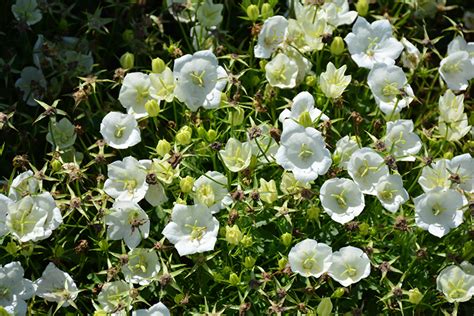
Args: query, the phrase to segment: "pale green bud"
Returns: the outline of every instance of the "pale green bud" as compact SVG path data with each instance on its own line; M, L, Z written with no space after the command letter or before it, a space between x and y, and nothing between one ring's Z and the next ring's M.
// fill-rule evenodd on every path
M210 128L207 132L207 138L209 142L213 142L217 137L217 132L215 130L211 129Z
M272 6L268 3L264 3L262 6L261 10L262 18L265 20L274 15L274 12Z
M244 264L243 262L245 268L250 269L255 265L256 260L255 258L250 256L246 256L244 260Z
M324 298L323 298L319 304L316 311L318 316L329 316L331 313L333 306L333 305L330 298L328 297Z
M240 282L240 277L235 273L231 273L229 277L229 283L234 286L237 286Z
M188 126L184 126L177 132L176 137L176 142L181 145L187 145L191 143L192 137L192 129Z
M134 67L134 54L127 52L128 53L124 53L120 58L120 63L122 68L126 69L130 69Z
M155 73L161 73L166 69L166 65L164 61L160 58L158 57L154 59L153 59L151 63L152 67L152 72Z
M235 225L231 227L230 226L226 226L226 230L225 237L227 242L232 245L238 245L239 243L242 239L242 233L237 225Z
M280 270L281 270L285 269L287 264L288 264L288 259L286 258L282 258L278 260L278 266Z
M243 247L248 248L252 246L253 244L253 240L252 236L246 235L244 236L243 236L241 240L241 245L242 243Z
M369 8L369 1L367 0L359 0L355 5L357 11L359 15L364 17L365 16L367 15Z
M335 36L331 44L330 49L331 53L336 56L340 55L344 52L345 48L344 40L339 36Z
M51 167L54 172L56 172L60 171L62 167L62 163L57 159L55 159L51 161Z
M169 153L171 149L171 145L170 144L167 140L163 139L159 141L156 147L156 153L162 157Z
M292 239L292 234L291 234L287 232L287 233L282 234L280 238L283 245L287 247L291 245Z
M229 116L228 121L231 125L236 126L241 125L244 120L245 111L240 107L236 107L230 111L229 112Z
M259 15L259 7L256 5L252 4L248 6L246 10L247 15L251 21L255 22L258 19Z
M317 77L314 75L309 75L305 77L305 84L311 87L312 87L316 86L317 82Z
M179 184L180 186L181 191L186 194L191 192L192 191L195 179L194 178L190 176L186 176L186 177L181 179Z
M145 109L150 117L157 117L160 111L160 107L159 103L155 100L150 100L145 103Z
M415 288L408 291L409 301L409 302L415 305L419 304L421 301L423 297L423 295L419 290L418 288Z
M331 296L331 298L338 298L342 297L345 293L345 289L341 287L340 287L336 289Z
M320 212L320 208L316 206L312 206L306 210L308 219L312 220L316 220L319 216Z

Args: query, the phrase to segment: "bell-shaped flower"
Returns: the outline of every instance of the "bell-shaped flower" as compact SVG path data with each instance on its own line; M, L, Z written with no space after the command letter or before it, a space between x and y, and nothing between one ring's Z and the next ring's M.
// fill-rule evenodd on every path
M293 172L297 180L305 183L314 180L320 175L325 174L329 169L332 163L331 155L325 144L323 137L319 131L311 127L305 127L289 119L284 121L283 126L283 132L281 136L280 146L275 157L277 163L285 169Z
M39 189L40 181L34 177L33 171L27 170L14 178L10 186L9 193L8 197L13 200L16 201L27 195L34 195L39 193Z
M125 114L118 112L109 112L103 119L100 126L100 132L104 138L105 142L110 146L116 149L125 149L133 146L137 144L141 141L140 131L135 117L131 114Z
M314 98L309 92L305 91L299 93L293 98L292 102L291 109L284 109L279 116L279 121L283 123L287 119L292 119L301 124L302 121L305 120L304 115L309 115L311 122L307 123L312 123L319 119L324 121L328 121L329 117L325 115L322 111L315 107L315 103Z
M143 73L139 72L133 72L127 74L124 78L119 94L119 100L123 107L126 108L129 114L133 114L136 119L141 118L147 116L147 112L145 108L146 102L152 99L150 93L150 88L151 82L148 74Z
M321 8L326 14L328 24L329 24L335 27L352 24L358 15L356 11L349 11L349 5L348 0L333 0L331 1L325 1Z
M473 78L474 69L474 65L467 51L456 51L441 60L439 69L439 73L441 77L446 83L449 89L458 91L461 90L465 90L468 86L468 81Z
M388 65L394 65L395 61L399 56L403 49L403 45L392 36L392 26L388 20L379 20L369 24L365 18L359 16L353 26L352 31L345 38L350 53L352 58L360 68L361 67L372 69L375 63L380 63Z
M225 148L219 151L221 158L228 169L233 172L238 172L246 168L250 165L252 154L252 150L251 146L249 142L242 143L234 138L230 138L227 142Z
M334 27L328 23L328 17L325 10L319 9L319 6L309 5L302 5L299 1L295 1L294 4L296 19L304 35L305 41L310 51L319 50L323 49L324 45L323 40L324 36L328 34L332 34Z
M437 188L446 189L451 188L450 173L448 170L449 165L449 161L446 159L439 159L430 165L423 167L421 175L418 180L418 183L422 188L424 192L427 192Z
M274 202L278 199L278 193L275 180L266 181L265 179L261 178L260 177L259 183L260 181L260 186L258 190L259 196L260 196L260 200L266 203L270 204Z
M128 247L132 249L138 246L141 240L148 238L150 227L150 223L148 215L145 212L138 204L131 201L116 201L113 205L108 214L105 215L104 219L105 223L108 227L107 232L108 238L112 240L119 240L123 239Z
M417 134L413 132L414 128L413 120L397 120L387 122L387 129L384 141L388 151L399 161L415 161L415 156L420 150L422 146L421 140Z
M212 0L206 0L197 7L196 16L201 25L205 27L209 27L218 26L222 22L223 16L222 17L223 4L217 3L219 4L214 4Z
M347 68L346 64L336 70L335 66L331 61L327 65L325 72L321 73L319 80L320 87L323 93L329 98L335 99L341 96L344 91L351 81L351 75L344 75Z
M16 20L25 23L29 26L31 26L41 21L42 17L42 14L38 6L37 0L16 0L15 4L11 5L11 10Z
M451 178L454 183L456 187L466 192L474 193L474 160L470 154L466 152L466 154L459 155L452 158L448 163L448 169L451 174L450 178Z
M218 61L215 55L209 50L195 52L193 55L187 54L175 60L174 65L173 72L176 83L174 92L176 97L188 107L191 111L195 111L202 106L207 109L217 108L221 101L221 92L225 87L227 83L227 74L223 67L218 65Z
M248 137L248 143L250 143L252 150L252 154L257 157L258 161L263 164L267 163L274 162L275 158L274 157L279 147L275 140L271 136L271 132L272 126L267 123L263 123L257 126L253 125L249 130ZM257 133L251 134L251 133L252 130Z
M288 260L292 271L297 273L305 277L309 277L312 276L317 278L327 271L331 263L331 260L332 248L324 243L319 243L315 240L311 239L306 239L294 245L291 249L288 256Z
M168 309L163 303L160 302L156 304L147 309L143 309L137 310L132 312L132 316L170 316L170 313Z
M5 223L11 234L21 242L33 241L37 241L45 239L51 236L53 230L55 230L63 221L62 215L53 198L49 192L45 192L34 196L25 196L16 202L8 204L8 212Z
M127 315L127 311L132 310L132 305L133 297L131 292L133 288L130 283L126 282L122 280L117 280L119 281L108 282L103 285L100 292L97 297L98 306L95 306L96 310L105 312L111 314L115 316L123 315Z
M280 15L276 15L266 19L259 33L258 37L257 44L254 48L254 54L256 58L262 58L267 59L271 57L272 53L276 51L277 47L284 41L288 26L288 22L286 18Z
M38 105L35 99L39 100L42 99L45 94L47 86L47 82L41 70L35 67L29 66L24 68L21 72L21 76L15 83L15 87L19 89L23 92L23 99L27 105L32 106Z
M441 120L447 122L455 122L463 118L464 111L464 93L456 96L452 91L448 89L439 99L439 112Z
M25 301L31 298L35 293L35 285L29 280L24 278L24 270L20 262L16 261L4 265L0 265L0 287L1 291L0 300L0 305L7 313L7 315L18 315L22 316L26 315L27 309L27 305Z
M357 185L351 180L343 178L333 178L324 182L320 190L320 196L321 204L325 212L335 221L341 224L344 224L352 220L362 212L365 206L365 200L363 194Z
M296 86L296 82L299 70L298 66L295 60L282 53L278 53L272 60L265 65L265 75L268 82L271 86L276 87L283 89L288 88L292 88Z
M132 156L128 156L121 161L116 161L111 163L107 166L108 170L108 178L104 184L104 190L108 195L117 200L126 201L138 202L144 198L149 186L146 181L147 171L144 163L149 162L146 160L139 161Z
M447 301L451 303L458 302L466 302L470 300L474 294L474 276L472 273L468 273L461 267L454 265L450 265L442 270L438 276L436 280L437 290L443 293Z
M392 175L388 175L381 177L375 187L376 191L376 195L378 199L381 203L384 208L389 211L393 213L397 211L401 205L407 201L409 197L408 192L404 189L403 184L402 177L398 174L394 174Z
M438 129L440 136L444 138L449 141L456 141L461 139L471 131L471 124L470 126L466 112L460 118L454 121L446 121L441 115L438 123Z
M48 301L57 303L61 306L66 307L73 304L79 293L79 291L72 277L67 273L57 268L54 263L50 262L43 272L41 278L37 279L34 283L37 288L36 291L36 295Z
M381 177L389 174L389 170L382 157L372 149L364 147L364 148L359 149L352 154L347 167L348 173L364 194L376 195L375 187Z
M352 155L355 151L359 149L359 146L356 140L356 137L350 137L347 135L337 141L335 150L333 154L333 159L335 163L340 167L347 170L347 166L350 159Z
M9 198L2 194L0 194L0 237L4 236L9 231L7 226L6 225L6 219L8 212L8 207L10 203L14 202Z
M284 172L281 178L280 187L280 189L284 194L289 196L297 200L301 198L301 193L305 190L309 190L311 189L311 185L309 183L305 183L298 181L295 177L293 173L289 172Z
M176 84L173 74L172 70L167 66L161 73L150 73L149 77L151 84L149 92L150 92L151 97L159 101L164 100L167 102L172 102L175 96L174 92Z
M54 149L58 148L61 150L66 149L74 145L77 135L76 136L75 126L66 118L62 118L59 122L55 122L51 121L48 133L46 136L46 140L53 145Z
M332 254L331 263L329 270L329 275L336 281L345 287L358 282L362 279L368 277L370 274L370 261L367 255L361 249L350 246L346 246L337 251Z
M216 171L208 171L194 182L193 193L194 202L197 204L202 204L206 206L210 209L212 214L217 213L227 205L231 204L232 200L227 189L227 178L222 174Z
M413 199L415 206L415 221L417 226L440 238L448 234L451 229L459 226L463 221L463 213L462 208L465 203L465 199L462 194L457 191L450 189L444 190L440 188L436 188L421 195Z
M128 252L127 257L127 262L122 266L121 270L123 274L126 281L134 284L138 284L143 286L151 283L157 276L161 268L159 261L158 255L154 249L134 248Z
M175 204L171 216L171 222L167 224L162 233L175 247L181 257L189 254L200 253L213 250L217 239L217 235L219 228L219 223L217 219L213 217L211 211L206 206L201 204L189 206L180 204Z
M412 70L416 69L421 59L421 53L418 48L405 38L402 38L400 42L404 45L404 50L401 56L401 59L403 66L407 68Z
M397 114L398 113L412 102L414 95L412 88L407 82L406 76L400 67L393 65L388 65L380 63L375 63L368 76L368 84L380 109L384 114L389 115Z

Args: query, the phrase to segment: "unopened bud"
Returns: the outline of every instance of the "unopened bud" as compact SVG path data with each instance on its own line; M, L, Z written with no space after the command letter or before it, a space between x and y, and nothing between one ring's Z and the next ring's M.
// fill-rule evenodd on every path
M161 73L166 69L166 65L164 61L160 58L156 57L158 58L153 59L151 65L152 63L152 72L155 73Z
M134 54L127 52L128 53L124 53L120 58L120 63L122 68L126 69L130 69L134 67Z
M283 245L287 247L291 245L292 240L292 236L291 234L287 232L287 233L282 234L280 238Z
M160 107L159 103L155 100L150 100L145 103L145 109L150 117L157 117L160 111Z
M156 147L156 153L162 157L169 153L171 149L171 147L170 143L166 140L163 140L165 139L159 141Z
M258 19L259 15L259 9L257 5L253 4L252 4L248 6L246 10L247 15L250 20L251 21L255 22Z
M264 3L262 6L261 10L262 18L265 20L272 16L273 16L274 12L272 6L268 3Z
M357 11L359 15L364 17L365 16L367 15L369 8L369 1L367 0L359 0L355 5Z
M331 53L336 56L340 55L344 52L345 48L345 45L343 40L342 37L338 36L336 36L333 40L331 44L330 49Z
M186 194L191 192L194 184L194 178L190 176L186 176L186 177L181 179L180 182L180 188L182 192Z

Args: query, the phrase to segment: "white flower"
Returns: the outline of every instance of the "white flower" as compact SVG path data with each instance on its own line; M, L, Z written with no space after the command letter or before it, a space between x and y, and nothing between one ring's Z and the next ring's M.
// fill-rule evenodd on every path
M171 184L174 178L177 178L180 173L179 163L177 166L173 167L167 160L171 157L167 153L162 159L144 160L140 160L140 164L146 168L148 172L154 174L162 182L166 184ZM160 188L155 188L154 191L158 190ZM158 198L154 197L154 200ZM165 199L166 201L166 196Z
M439 111L441 120L448 122L454 122L462 119L464 112L464 93L456 96L451 90L447 90L444 95L440 96L439 103Z
M376 195L378 199L381 203L384 208L389 211L393 213L399 209L400 205L406 202L409 197L408 192L404 189L403 184L402 177L398 174L394 174L392 175L388 175L381 177L375 187L376 191Z
M281 88L283 89L288 88L292 88L296 86L296 80L298 75L299 69L297 64L295 60L282 53L279 53L269 62L265 65L265 75L268 82L271 86Z
M108 178L104 184L104 190L108 195L117 200L138 202L144 198L149 186L146 180L147 171L144 163L147 163L147 160L136 160L133 156L129 156L120 161L114 161L108 165Z
M297 51L294 47L288 46L286 46L283 52L289 59L295 62L298 68L298 70L296 78L296 85L298 85L302 83L307 75L307 74L311 73L312 64L310 60L305 57L301 52Z
M358 282L362 279L368 277L370 273L370 261L368 257L361 249L352 246L348 246L340 249L340 250L333 253L331 259L331 264L329 268L329 275L340 284L345 287Z
M295 9L296 19L304 35L306 43L310 50L321 50L324 46L323 40L323 36L327 34L332 34L334 27L328 23L328 16L324 10L319 10L319 6L309 5L303 5L298 1L294 1Z
M324 211L335 221L339 223L344 224L352 220L362 212L365 206L365 201L363 193L360 190L356 183L351 180L343 178L333 178L324 182L320 190L320 198Z
M207 109L218 108L221 98L221 91L224 89L227 82L227 75L224 69L219 65L216 56L210 51L204 50L196 52L192 55L188 54L181 57L175 60L174 65L173 73L176 81L175 96L188 107L191 111L195 111L201 106Z
M142 208L136 203L129 201L116 201L110 210L109 214L105 215L104 219L105 223L108 227L107 232L108 238L112 240L118 240L123 239L128 247L132 249L138 246L142 238L144 239L148 238L150 227L150 222L148 216Z
M140 131L137 122L132 114L125 114L118 112L109 112L103 119L100 126L100 132L104 138L105 142L110 146L117 149L125 149L133 146L137 144L141 141Z
M352 155L355 151L359 149L359 146L355 138L356 137L350 137L347 135L337 141L335 150L333 155L333 159L336 164L340 167L347 170L347 166L350 159Z
M129 73L125 76L120 90L118 99L124 108L126 108L128 113L134 115L136 119L144 117L148 115L145 106L146 102L152 99L150 93L150 87L151 83L149 75L139 72L132 72L134 73Z
M474 77L474 63L468 52L464 50L460 50L454 52L450 54L446 57L441 60L439 69L439 73L441 77L446 83L449 89L454 90L465 90L468 86L468 81Z
M375 63L381 63L389 65L394 65L395 61L403 50L403 45L392 36L392 27L388 20L379 20L369 24L365 18L359 16L353 26L352 31L345 38L350 53L352 58L356 63L360 67L371 69Z
M296 179L293 173L289 172L284 172L281 179L280 188L283 193L292 197L296 200L301 198L301 192L305 189L311 189L311 185L308 183L303 183L297 180Z
M471 131L471 127L468 120L467 114L464 113L460 118L454 121L446 121L440 116L438 124L438 128L440 136L445 137L449 141L454 141L459 140L469 133Z
M470 300L474 294L474 275L470 274L465 271L460 267L456 265L452 265L443 269L438 276L436 280L437 290L442 292L446 298L447 301L451 303L458 302L466 302Z
M401 41L404 47L404 50L401 56L401 60L404 67L414 70L418 65L420 61L421 57L421 53L418 48L405 38L402 38Z
M219 25L222 22L223 16L222 17L223 4L214 4L212 0L206 0L200 4L196 12L196 16L199 22L205 27L210 27Z
M471 42L467 43L465 39L460 36L456 36L448 45L448 49L447 51L448 55L452 54L458 51L464 51L468 52L469 56L470 57L472 62L474 62L474 42Z
M150 205L154 206L158 206L168 201L168 198L166 194L164 186L158 181L156 184L149 185L148 189L145 196L145 199Z
M423 167L421 176L419 177L418 182L422 188L425 193L436 188L450 188L451 184L450 178L450 174L448 170L449 162L447 159L439 159L430 165Z
M333 63L329 61L325 72L321 73L319 80L320 87L322 91L328 98L332 98L334 99L340 97L346 88L349 84L351 80L351 75L344 76L347 66L345 65L337 69L336 69Z
M407 82L406 76L401 68L397 66L378 63L375 63L368 76L368 84L381 111L387 115L396 114L411 103L414 97L413 91L411 87Z
M248 133L248 143L250 143L252 150L252 154L257 157L258 161L263 164L275 161L274 157L279 147L275 140L271 137L270 132L272 126L267 123L263 123L257 126L252 125L252 128L255 128L260 131L258 136L251 138Z
M352 24L358 15L356 11L349 11L349 4L347 0L333 0L329 1L325 1L321 9L325 11L327 17L327 21L331 26L337 27L341 25L345 25Z
M62 118L59 122L54 122L52 120L49 124L49 130L47 136L46 134L46 139L54 148L65 149L73 146L77 136L75 130L75 126L66 118Z
M172 70L167 66L161 73L150 73L149 77L151 84L149 91L152 98L159 100L164 100L167 102L172 102L175 96L174 92L176 84L173 74Z
M252 154L252 149L250 143L247 142L243 143L234 138L230 138L227 142L225 148L219 151L221 158L228 169L233 172L238 172L246 168L250 165Z
M24 270L22 267L20 262L15 261L4 265L5 266L0 265L0 287L1 291L0 300L0 307L3 307L9 314L22 316L27 314L27 306L25 300L29 299L35 294L35 285L29 280L24 278Z
M372 149L368 148L361 148L353 153L349 161L347 168L349 174L364 194L376 195L375 185L376 185L381 177L389 174L389 171L382 157Z
M28 195L34 195L39 193L39 186L40 182L34 176L34 171L28 170L14 178L10 186L9 193L9 198L16 201L22 198L21 197Z
M34 196L26 196L16 202L8 204L8 213L6 219L6 224L11 234L17 238L22 242L43 240L47 238L51 235L53 230L57 228L63 221L61 213L49 191Z
M108 282L104 284L97 298L99 304L99 308L104 311L108 313L114 313L111 315L126 315L126 312L118 314L118 311L128 310L132 310L132 296L131 294L132 286L128 283L122 280L117 280L119 281Z
M290 43L297 48L302 52L307 52L311 50L311 49L308 45L305 38L305 34L297 20L293 19L289 18L291 19L288 19L288 25L285 42Z
M453 157L449 162L448 165L449 172L454 175L459 177L458 180L457 187L467 192L472 193L474 192L474 160L469 153L464 154Z
M303 276L307 277L312 276L317 278L327 271L331 263L330 260L332 252L331 247L323 243L319 243L315 240L311 239L306 239L293 246L289 253L288 258L291 268L291 270Z
M279 121L283 123L287 119L291 118L298 122L300 122L301 117L307 112L310 117L312 122L319 118L320 120L327 121L329 120L329 117L325 115L322 111L314 107L315 103L314 98L309 92L305 91L299 93L294 97L292 101L291 110L287 109L284 109L279 116Z
M163 303L159 302L148 309L147 310L143 309L137 310L132 312L132 316L170 316L170 313L168 309Z
M280 146L275 157L277 163L285 169L293 172L297 180L305 183L316 179L318 176L326 173L331 165L332 161L330 151L326 148L324 140L320 132L311 127L304 127L300 125L292 120L285 120L283 124L283 131L281 138Z
M150 284L157 275L161 268L158 256L153 249L136 248L129 251L127 257L127 263L122 266L121 270L123 274L126 281L136 284L142 285L146 285Z
M2 194L0 194L0 237L1 237L7 233L8 233L8 228L6 225L6 219L8 212L8 205L13 202L13 201L9 199L9 198Z
M35 67L28 66L22 69L21 76L15 83L15 87L19 89L23 92L23 99L27 105L34 106L38 105L35 99L39 100L42 99L46 91L47 83L45 78L41 70Z
M277 15L267 19L264 23L262 28L259 34L257 44L254 48L254 54L256 58L263 58L268 59L271 55L283 41L287 32L288 22L286 18L282 16Z
M463 213L462 209L465 199L460 192L450 189L444 190L440 188L436 188L421 195L413 199L415 204L415 223L421 228L428 231L433 235L441 238L448 233L451 229L459 226L463 221Z
M42 14L38 7L37 0L16 0L15 4L11 5L11 10L16 20L23 22L30 26L40 22L42 18Z
M387 131L385 136L384 141L389 151L397 160L402 161L415 161L415 155L419 152L422 146L422 142L418 135L413 132L414 128L413 120L397 120L387 122Z
M36 295L43 298L48 301L57 302L61 306L67 307L77 298L79 291L74 281L69 274L57 268L54 263L50 262L43 272L41 278L37 279L34 283L37 288Z
M222 209L227 205L231 204L231 199L229 193L227 189L227 178L219 172L215 171L208 171L194 182L193 193L194 202L202 204L206 206L210 209L213 214L218 212Z
M180 256L191 255L189 254L200 253L213 250L217 239L217 235L219 228L219 222L212 215L210 210L205 205L194 205L190 206L178 204L174 205L171 217L171 222L167 224L162 233L174 245Z

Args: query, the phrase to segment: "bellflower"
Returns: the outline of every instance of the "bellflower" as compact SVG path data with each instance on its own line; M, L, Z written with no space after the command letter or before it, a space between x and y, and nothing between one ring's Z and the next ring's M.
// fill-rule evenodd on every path
M320 196L321 204L325 212L335 221L341 224L344 224L352 220L362 212L365 206L365 201L364 196L357 185L352 180L341 178L333 178L324 182L320 190Z
M370 273L370 261L367 255L360 249L352 246L348 246L340 249L340 250L333 253L331 259L331 264L329 268L329 275L340 284L345 287L358 282L362 279L368 277Z
M311 239L305 239L292 247L289 253L288 258L290 264L291 270L305 277L313 276L317 278L327 271L331 263L331 257L332 251L331 247L323 243L319 243L315 240Z
M389 171L388 168L383 159L379 154L372 149L368 148L361 148L354 152L351 157L347 166L348 172L354 181L359 187L364 194L376 195L375 187L379 179L383 176L388 175Z

